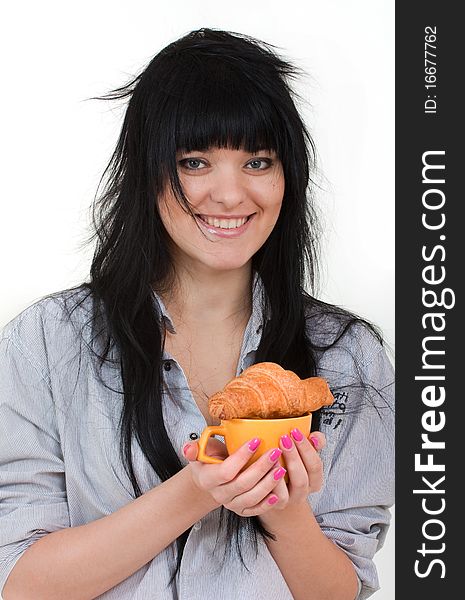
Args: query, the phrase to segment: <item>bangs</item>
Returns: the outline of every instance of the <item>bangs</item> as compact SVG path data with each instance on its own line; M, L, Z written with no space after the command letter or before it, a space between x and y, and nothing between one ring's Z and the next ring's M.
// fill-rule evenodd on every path
M244 77L243 73L223 62L216 62L209 69L207 64L200 69L198 63L187 71L184 77L176 77L179 87L176 94L178 100L175 107L174 131L174 141L177 151L206 150L211 147L228 148L237 150L242 148L246 151L253 153L262 150L274 150L280 157L283 144L280 138L282 116L280 118L270 96L254 83Z

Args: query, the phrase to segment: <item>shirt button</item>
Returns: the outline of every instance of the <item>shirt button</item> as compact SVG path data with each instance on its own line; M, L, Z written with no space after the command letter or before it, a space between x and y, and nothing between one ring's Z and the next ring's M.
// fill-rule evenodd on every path
M164 366L164 370L166 371L170 371L171 369L171 361L167 360L166 362L165 360Z
M199 438L199 435L195 432L193 432L189 434L189 436L191 440L195 440Z
M201 521L196 522L193 526L193 529L196 531L200 530L202 525Z

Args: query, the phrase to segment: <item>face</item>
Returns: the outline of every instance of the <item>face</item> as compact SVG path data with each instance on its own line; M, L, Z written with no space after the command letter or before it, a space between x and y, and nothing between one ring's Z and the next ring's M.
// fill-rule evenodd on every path
M184 192L192 207L197 222L183 210L169 189L160 200L159 209L162 221L172 241L175 263L192 268L203 268L217 270L238 269L247 264L269 236L275 225L281 209L285 185L282 165L275 152L261 151L254 153L238 150L212 148L206 151L178 152L177 157L178 173Z

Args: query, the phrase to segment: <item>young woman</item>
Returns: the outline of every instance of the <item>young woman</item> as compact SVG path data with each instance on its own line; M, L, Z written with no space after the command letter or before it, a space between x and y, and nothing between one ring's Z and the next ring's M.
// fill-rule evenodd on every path
M309 183L314 160L313 143L297 111L290 81L299 71L266 44L239 34L202 28L163 48L137 78L105 98L130 98L119 141L107 170L106 188L95 204L96 247L88 283L44 298L20 314L3 329L0 351L0 585L4 600L109 598L201 600L222 598L346 600L368 597L379 587L373 557L386 536L393 499L393 374L379 334L368 322L310 295L317 264L315 220ZM228 457L221 439L210 439L207 453L226 458L221 465L197 462L197 439L206 425L215 423L208 413L208 398L249 365L263 361L273 361L303 377L325 376L336 399L333 406L314 414L310 438L295 430L249 468L240 472L257 445L255 438ZM289 483L275 463L283 452Z

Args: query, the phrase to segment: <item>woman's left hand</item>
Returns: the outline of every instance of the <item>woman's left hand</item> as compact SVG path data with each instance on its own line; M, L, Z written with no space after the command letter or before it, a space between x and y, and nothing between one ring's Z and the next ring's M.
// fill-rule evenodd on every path
M307 498L309 494L319 491L323 484L323 465L319 453L324 447L326 443L325 435L318 431L312 431L307 439L299 430L293 429L291 435L281 436L279 448L283 451L282 457L285 463L289 480L287 485L283 478L273 490L279 499L273 508L280 510L287 509L299 505L308 505Z

